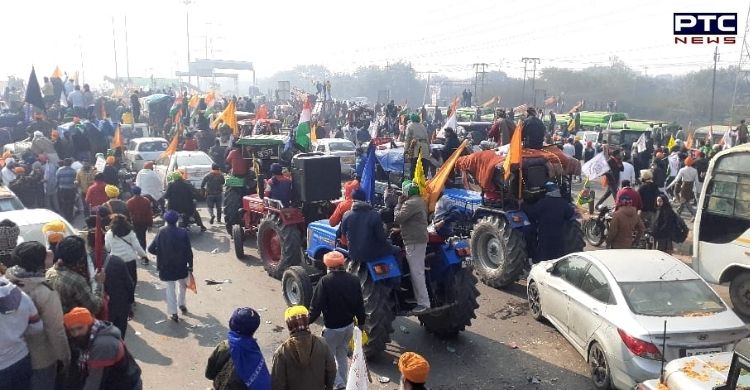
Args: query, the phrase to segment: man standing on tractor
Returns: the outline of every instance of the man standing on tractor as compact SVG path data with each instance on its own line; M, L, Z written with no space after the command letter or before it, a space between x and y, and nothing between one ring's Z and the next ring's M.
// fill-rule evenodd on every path
M360 184L358 180L352 180L344 184L344 200L337 204L337 206L333 213L329 218L329 225L333 227L338 225L342 220L345 214L351 209L353 202L352 195L354 191L360 188Z
M537 117L535 108L529 107L527 110L528 118L524 121L523 130L523 144L525 148L537 149L541 149L543 146L546 128L542 120Z
M564 232L561 228L565 222L571 219L575 213L572 205L562 197L558 186L551 182L545 184L546 193L545 197L534 203L523 203L523 208L536 227L537 235L537 246L534 252L534 257L535 262L553 259L564 255Z
M427 159L430 155L430 147L427 130L420 122L419 115L414 113L410 115L410 123L406 126L404 137L405 147L404 152L405 156L404 161L410 161L411 172L409 176L413 176L413 173L416 167L416 164L420 151L422 156L423 172L428 172L424 165L426 164Z
M427 205L420 195L418 186L409 180L405 180L402 185L402 194L395 209L394 220L400 227L401 236L403 240L415 297L417 305L413 310L413 314L421 314L430 309L430 301L425 278L425 260L428 238L428 230Z
M225 161L226 165L230 168L231 175L238 177L245 177L248 172L248 163L242 156L241 146L236 144L236 141L227 155Z
M175 211L184 216L193 216L197 225L201 228L201 231L207 231L195 206L196 193L192 185L184 181L181 172L175 171L170 174L171 183L168 186L164 197L167 202L167 208Z
M345 258L341 252L333 251L325 254L323 258L324 263L328 269L328 273L322 277L316 286L310 308L310 323L315 322L322 312L325 326L322 335L335 359L337 370L333 389L345 389L348 371L348 346L353 334L353 320L356 316L357 326L363 330L366 317L362 292L358 277L348 273L344 270Z
M283 167L278 163L272 163L270 169L272 177L266 181L264 196L267 198L275 199L280 201L284 207L289 207L291 203L292 187L292 180L283 174Z

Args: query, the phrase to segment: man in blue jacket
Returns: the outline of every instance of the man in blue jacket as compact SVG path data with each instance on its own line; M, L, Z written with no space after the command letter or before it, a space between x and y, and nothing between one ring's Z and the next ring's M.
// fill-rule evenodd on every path
M159 279L166 282L166 297L168 314L173 321L178 322L177 305L184 315L188 312L185 302L185 294L189 275L193 268L193 253L189 237L185 229L176 226L179 216L175 210L169 210L163 215L166 225L160 229L156 236L149 246L148 251L156 256Z

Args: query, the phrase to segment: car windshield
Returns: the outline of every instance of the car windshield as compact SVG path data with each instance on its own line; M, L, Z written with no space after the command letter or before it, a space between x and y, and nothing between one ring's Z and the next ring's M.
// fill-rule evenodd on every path
M351 152L355 151L356 148L354 144L350 142L333 142L329 144L329 148L331 152L341 152L339 151Z
M4 199L0 199L0 211L8 211L24 209L24 207L22 203L16 198L2 198Z
M694 279L690 280L659 281L637 282L623 282L619 283L625 298L632 312L637 315L656 316L671 316L675 317L700 316L723 311L727 309L719 298L702 280Z
M40 224L21 225L19 226L20 232L20 236L23 238L24 242L32 241L36 241L42 243L46 245L46 237L42 231L42 227L47 223L38 223ZM65 236L71 236L75 234L66 224L65 231Z
M138 151L143 152L158 152L165 151L168 146L166 142L160 141L155 141L151 142L144 142L139 145Z
M195 154L193 155L181 155L176 157L176 163L178 167L187 166L205 165L212 166L213 162L210 157L204 154Z

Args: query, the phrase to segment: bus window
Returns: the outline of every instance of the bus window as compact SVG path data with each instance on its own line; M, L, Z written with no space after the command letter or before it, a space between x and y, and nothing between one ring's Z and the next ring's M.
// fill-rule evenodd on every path
M744 173L743 169L750 165L750 154L737 154L729 154L717 162L714 176L708 184L706 195L706 202L704 206L704 213L701 219L700 235L699 240L704 242L723 243L729 242L738 237L750 227L750 175Z

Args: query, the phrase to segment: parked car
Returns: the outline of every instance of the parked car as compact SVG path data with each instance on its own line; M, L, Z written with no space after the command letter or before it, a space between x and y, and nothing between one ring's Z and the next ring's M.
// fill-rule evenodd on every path
M733 353L725 352L715 354L694 356L674 360L665 366L663 378L649 380L638 385L637 390L740 390L750 388L750 340L744 339L738 343Z
M154 161L159 159L168 146L168 141L163 138L145 137L147 138L135 138L129 141L127 149L123 152L123 158L128 169L132 171L137 171L143 168L144 164L149 161Z
M750 334L744 323L722 300L697 273L681 261L660 251L634 249L630 250L605 250L574 253L555 260L541 262L530 269L527 289L531 315L538 320L546 318L588 362L595 387L599 389L617 388L630 390L639 382L659 376L662 358L668 361L687 356L732 351L736 343Z
M0 186L0 212L15 210L20 210L25 209L25 207L15 194L10 189L5 186Z
M167 185L167 178L171 172L178 170L183 171L183 177L197 189L199 189L204 176L210 172L213 162L209 155L200 151L178 151L171 155L158 160L155 165L155 169L162 179L165 190Z
M356 145L349 140L336 138L323 138L318 140L314 146L314 150L328 155L340 156L341 172L343 176L351 176L355 169L356 159L355 155Z
M39 209L29 209L6 211L0 212L0 220L7 219L11 220L19 226L20 232L19 238L21 238L25 241L37 241L46 245L46 238L42 232L42 228L46 223L58 220L62 221L65 225L65 236L78 235L78 230L73 227L65 218L50 210L41 208Z

